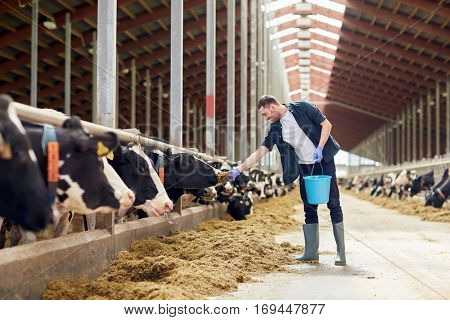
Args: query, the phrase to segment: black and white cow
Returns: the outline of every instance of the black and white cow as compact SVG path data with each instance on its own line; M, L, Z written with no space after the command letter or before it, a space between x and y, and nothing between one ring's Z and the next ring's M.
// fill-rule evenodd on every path
M118 140L116 134L112 132L99 135L90 135L83 129L79 118L75 116L66 120L61 128L54 128L59 147L59 180L56 191L56 198L60 207L79 213L88 214L99 212L113 212L120 208L120 198L116 198L115 192L103 172L103 165L99 157L104 156L116 147ZM43 176L47 177L47 156L42 145L42 141L44 133L44 126L24 122L27 134L30 139Z
M146 153L154 164L155 168L159 173L164 184L164 187L170 199L175 203L185 192L193 192L223 183L224 177L227 177L223 173L206 162L198 158L191 154L185 153L174 153L170 148L166 153L156 150L146 149Z
M250 214L252 210L253 202L252 196L250 191L245 193L235 193L229 198L228 203L229 201L227 212L232 216L234 220L246 220L246 216Z
M40 171L36 157L22 124L18 118L10 97L2 94L0 97L0 228L4 217L11 220L27 230L37 231L44 228L53 221L53 216L48 192Z
M450 176L440 187L436 188L431 197L432 206L436 208L442 208L443 205L447 200L450 194Z
M149 158L140 145L132 143L125 146L120 146L116 148L112 154L108 156L108 161L124 182L129 188L135 192L135 200L133 205L136 209L143 210L149 216L158 216L170 212L173 208L173 203L169 197L154 167L153 161Z
M432 204L432 198L434 191L442 186L449 177L449 169L447 168L442 175L440 180L434 185L430 188L432 189L426 193L425 198L425 206L431 206Z
M413 180L411 185L408 190L409 192L410 197L412 197L417 194L424 190L428 190L433 186L435 182L434 177L434 170L431 171L423 175L415 177Z

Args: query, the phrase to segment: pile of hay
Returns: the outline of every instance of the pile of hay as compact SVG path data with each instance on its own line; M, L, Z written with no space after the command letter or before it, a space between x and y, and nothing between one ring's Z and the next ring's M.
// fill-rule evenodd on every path
M435 208L430 206L426 206L422 203L414 200L408 199L401 200L384 197L372 197L368 194L363 192L358 193L344 190L343 192L350 194L359 198L360 199L370 201L384 208L397 210L399 212L406 215L412 215L419 216L422 220L426 221L445 222L450 222L450 209L446 208Z
M277 244L274 239L275 234L299 229L299 224L290 217L294 214L293 206L299 203L298 190L294 190L290 195L257 203L254 208L254 214L244 221L230 221L214 220L203 223L194 231L176 233L166 237L155 237L145 240L133 242L129 250L120 253L118 259L111 263L108 270L96 280L82 279L63 279L50 282L43 295L43 299L201 299L211 296L216 296L231 290L236 290L239 283L251 281L251 276L276 271L286 271L284 266L295 263L293 255L301 251L302 247L298 246L294 247L288 243Z

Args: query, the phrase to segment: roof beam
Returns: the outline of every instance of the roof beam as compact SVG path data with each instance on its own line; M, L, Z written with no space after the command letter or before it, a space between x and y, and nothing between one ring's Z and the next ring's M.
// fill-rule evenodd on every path
M440 45L415 37L405 33L399 37L399 32L383 28L362 20L357 19L348 15L342 17L343 28L347 25L354 29L360 30L364 30L372 34L376 34L381 35L386 39L383 43L394 38L395 38L395 42L400 42L406 44L406 45L411 44L418 47L422 48L424 50L447 57L450 57L450 49L445 45L447 44Z
M438 35L446 39L448 38L448 30L442 29L430 23L423 22L418 19L409 17L400 13L396 14L389 10L383 8L379 8L375 5L363 3L359 0L347 0L346 7L354 10L371 14L377 18L393 21L406 27L413 25L413 29L422 31L434 36L434 35Z

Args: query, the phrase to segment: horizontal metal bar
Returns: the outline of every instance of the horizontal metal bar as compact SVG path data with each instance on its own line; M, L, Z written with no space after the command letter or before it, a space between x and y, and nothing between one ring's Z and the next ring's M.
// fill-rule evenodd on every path
M366 176L378 175L385 174L393 172L394 173L399 172L403 170L418 170L427 168L432 169L433 167L448 166L450 165L450 153L439 158L435 158L422 161L396 165L392 166L383 166L379 169L371 171L360 172L354 173L344 176L344 178L351 178L357 175Z
M98 134L108 132L115 132L120 140L126 142L134 142L163 151L172 148L177 152L182 152L191 154L204 160L224 162L223 157L220 158L211 156L204 153L196 152L190 149L182 148L158 141L145 137L141 135L107 127L89 122L85 121L81 121L84 128L92 134ZM38 123L47 123L55 126L60 127L63 123L69 117L62 113L51 109L43 109L33 108L27 105L15 102L13 102L13 107L15 108L20 119L27 121Z

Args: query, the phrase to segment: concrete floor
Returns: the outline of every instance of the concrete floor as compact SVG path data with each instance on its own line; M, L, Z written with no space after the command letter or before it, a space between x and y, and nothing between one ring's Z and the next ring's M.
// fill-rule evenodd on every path
M383 209L369 202L360 200L342 193L341 198L344 214L344 220L346 231L347 266L343 267L334 266L335 244L330 222L328 209L324 206L319 206L320 224L320 265L299 264L292 267L294 273L277 273L257 278L257 282L240 285L237 291L223 295L220 299L450 299L450 224L420 221L417 217L402 215L394 210ZM304 243L303 234L299 232L277 236L277 241L287 241L293 244ZM297 219L302 220L298 214Z

